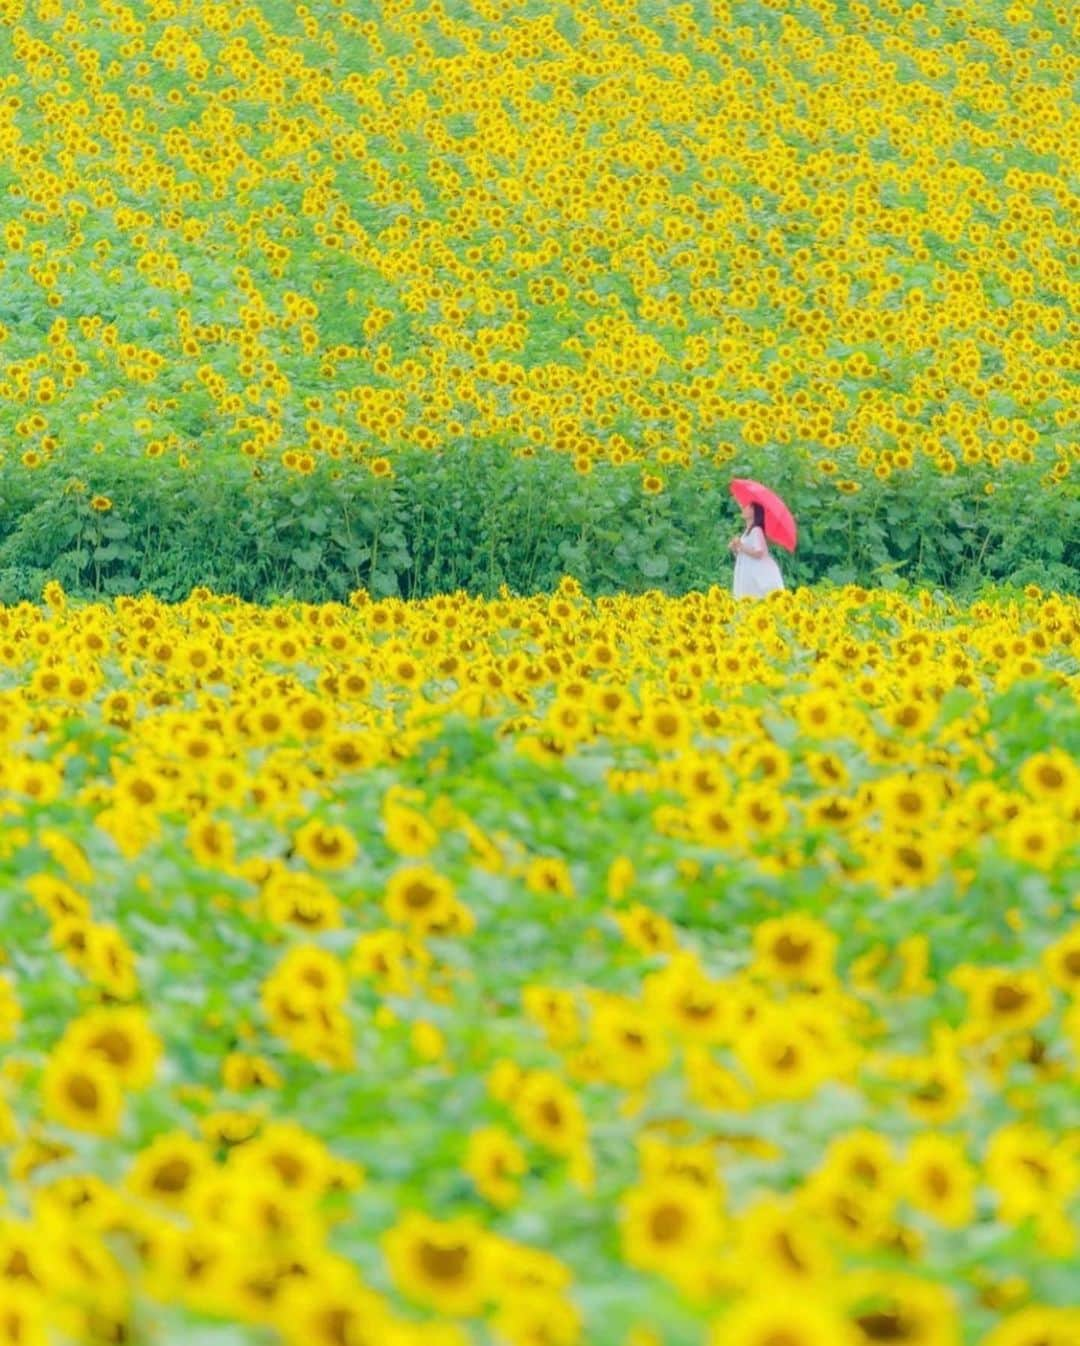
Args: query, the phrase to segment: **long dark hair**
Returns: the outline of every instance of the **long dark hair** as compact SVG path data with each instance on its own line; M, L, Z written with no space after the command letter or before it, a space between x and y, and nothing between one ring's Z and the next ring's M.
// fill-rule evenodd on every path
M758 502L751 502L751 506L753 514L753 522L747 526L747 533L754 527L760 527L764 532L765 514L763 506Z

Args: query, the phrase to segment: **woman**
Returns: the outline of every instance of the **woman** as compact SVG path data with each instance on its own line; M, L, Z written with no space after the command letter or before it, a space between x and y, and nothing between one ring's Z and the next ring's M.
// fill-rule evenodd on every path
M733 588L734 597L763 597L771 591L784 589L782 576L777 563L768 550L764 529L765 516L763 506L757 502L740 505L746 528L742 535L733 539L728 547L736 555Z

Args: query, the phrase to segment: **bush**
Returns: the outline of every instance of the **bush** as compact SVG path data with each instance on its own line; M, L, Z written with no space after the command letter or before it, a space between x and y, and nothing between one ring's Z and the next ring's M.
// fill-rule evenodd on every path
M584 477L558 454L516 459L501 445L432 453L403 449L394 453L395 476L380 479L359 463L325 464L303 477L270 463L253 471L243 460L211 457L190 471L145 460L103 456L86 461L80 478L67 463L0 476L0 599L37 598L45 577L57 577L73 595L149 592L173 600L202 584L252 600L287 594L309 601L341 599L358 587L380 596L420 597L459 589L491 596L503 585L516 594L550 590L564 573L576 576L588 593L660 589L673 594L730 582L731 564L726 543L742 524L727 487L732 475L765 479L788 501L801 527L798 551L778 554L789 586L821 581L891 586L917 582L969 595L987 582L1030 583L1074 593L1080 591L1080 505L1075 487L1040 492L1037 513L1030 508L1032 486L1021 473L995 481L990 495L978 477L950 478L920 467L845 496L826 478L778 450L763 450L720 468L703 460L671 471L657 495L643 491L640 466L603 464Z

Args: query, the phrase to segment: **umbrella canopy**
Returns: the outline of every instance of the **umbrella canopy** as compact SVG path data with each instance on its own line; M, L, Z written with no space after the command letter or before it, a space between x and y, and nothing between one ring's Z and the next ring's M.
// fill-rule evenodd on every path
M730 484L731 493L739 504L762 504L765 516L765 533L767 538L790 551L795 551L797 532L795 520L782 500L768 488L753 480L736 478Z

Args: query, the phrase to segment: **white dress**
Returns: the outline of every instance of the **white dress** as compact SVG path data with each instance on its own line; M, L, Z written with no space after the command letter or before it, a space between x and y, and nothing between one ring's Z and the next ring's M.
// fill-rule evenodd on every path
M759 559L737 551L735 560L733 590L734 597L762 597L770 592L785 588L778 564L769 552L763 530L755 525L742 535L742 541L754 548L765 548L765 553Z

